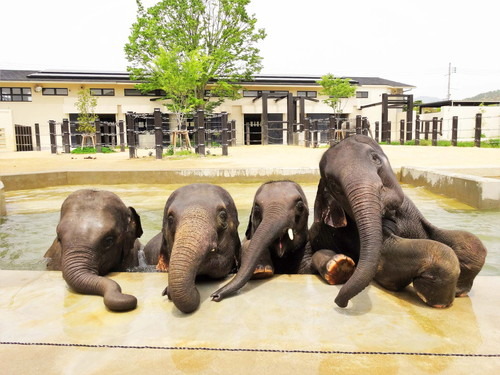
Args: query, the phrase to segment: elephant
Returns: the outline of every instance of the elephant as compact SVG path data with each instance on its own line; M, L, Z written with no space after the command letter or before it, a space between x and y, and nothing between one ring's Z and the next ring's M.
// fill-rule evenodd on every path
M292 181L285 180L267 182L260 186L255 195L242 248L241 266L236 275L230 282L212 294L212 299L217 302L244 286L252 278L261 278L270 277L274 274L312 274L318 272L326 279L332 274L337 275L342 273L337 268L342 268L345 259L352 262L352 266L347 268L351 275L355 264L342 254L331 254L321 250L313 254L309 241L309 233L308 224L309 210L306 197L300 185Z
M473 280L485 263L486 249L479 239L469 232L444 230L436 227L427 221L413 203L404 193L381 147L372 139L363 135L356 135L347 138L325 151L319 164L320 176L316 198L314 222L310 229L310 241L314 252L325 249L351 257L356 264L353 274L341 288L335 300L338 306L346 307L349 300L358 294L374 279L389 289L400 289L412 281L417 292L426 303L436 307L445 307L451 305L449 288L453 289L456 296L466 295L472 286ZM432 288L424 285L434 279L443 289L442 297L433 296ZM456 270L456 264L450 251L457 257L460 270L458 280L453 281ZM440 280L441 268L452 275L449 280ZM415 263L411 267L419 269L420 273L405 268L412 258ZM392 272L409 274L398 276ZM405 282L395 280L401 277Z
M185 313L190 313L196 310L200 303L200 295L195 285L196 277L202 275L217 279L221 279L236 271L240 256L241 244L238 232L239 221L236 206L230 194L220 186L202 183L196 183L181 187L172 193L165 204L162 227L162 231L150 240L145 247L145 252L151 254L159 254L158 269L168 270L168 285L162 294L168 296L179 310Z
M57 237L44 256L47 260L47 269L52 270L61 270L64 279L71 288L79 293L99 295L103 296L105 306L113 311L125 311L135 309L137 305L136 297L121 292L121 287L114 281L103 276L113 271L126 271L128 267L138 266L138 252L141 247L139 240L143 232L140 217L133 207L127 207L117 195L108 191L88 189L82 189L72 193L66 198L61 207L60 218L57 228Z

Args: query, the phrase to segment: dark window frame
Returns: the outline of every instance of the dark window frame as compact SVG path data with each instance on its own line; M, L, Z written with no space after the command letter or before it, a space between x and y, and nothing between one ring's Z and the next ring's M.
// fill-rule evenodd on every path
M285 96L289 94L289 91L285 90L243 90L243 97L258 97L262 95L263 93L267 93L273 95L281 95Z
M42 88L42 95L47 96L68 96L69 94L69 90L66 88L53 88L47 87L49 88ZM65 94L63 90L63 92L60 91L65 89Z
M113 88L90 88L90 92L92 96L115 96L115 89ZM111 93L105 93L105 91L109 91Z
M297 96L299 97L316 98L317 98L318 92L316 91L309 91L299 90L301 91L297 91Z
M144 93L138 89L132 88L127 88L129 89L124 89L124 96L165 96L165 92L163 90L159 89L150 91L146 93Z
M356 98L364 98L364 99L369 97L369 95L368 91L356 91Z
M5 102L32 102L32 91L30 87L0 87L0 101ZM16 91L19 90L19 92Z

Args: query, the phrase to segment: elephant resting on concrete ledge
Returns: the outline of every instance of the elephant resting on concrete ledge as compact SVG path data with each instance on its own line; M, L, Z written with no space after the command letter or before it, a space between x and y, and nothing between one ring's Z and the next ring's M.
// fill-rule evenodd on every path
M373 139L360 135L350 137L331 147L324 153L319 165L321 177L315 203L315 219L310 231L310 239L313 250L344 254L352 258L357 265L353 274L341 289L335 301L341 307L346 307L349 300L362 291L374 279L389 290L400 290L412 283L418 294L429 306L444 307L451 305L455 296L465 296L471 288L474 279L484 264L487 251L481 241L474 235L465 231L448 230L437 228L426 220L410 199L404 194L383 150Z
M112 311L123 311L135 309L138 300L133 296L121 293L121 288L116 282L103 276L113 271L124 271L131 267L138 266L138 252L141 246L138 238L143 234L140 218L133 207L127 207L118 196L111 192L85 189L74 192L68 196L62 204L60 219L57 229L57 237L44 256L47 260L47 269L52 270L62 270L63 277L71 288L79 293L100 295L104 297L104 304Z

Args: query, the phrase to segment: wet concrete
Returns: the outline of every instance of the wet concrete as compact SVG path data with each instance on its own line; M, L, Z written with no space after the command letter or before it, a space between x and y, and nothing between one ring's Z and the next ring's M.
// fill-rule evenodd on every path
M198 310L188 315L182 314L161 293L167 282L167 275L158 273L117 273L112 275L124 291L138 296L138 308L130 312L116 313L106 310L101 297L76 294L67 288L60 272L2 271L0 275L2 318L0 322L0 363L4 374L121 374L126 373L211 374L284 373L319 374L339 373L402 374L470 374L474 373L493 374L500 368L500 328L497 308L500 304L500 295L492 292L500 282L500 277L478 277L469 297L456 299L451 307L443 310L430 308L419 301L411 289L398 293L390 293L373 284L351 301L347 309L339 309L333 302L339 287L326 285L315 275L281 275L265 281L252 281L235 296L217 303L208 298L223 282L198 283L202 302Z

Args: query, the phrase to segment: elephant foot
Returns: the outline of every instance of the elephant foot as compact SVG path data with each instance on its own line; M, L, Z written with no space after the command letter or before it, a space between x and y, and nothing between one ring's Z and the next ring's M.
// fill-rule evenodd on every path
M252 279L262 279L272 277L274 274L274 270L272 266L270 265L257 265L255 269L253 274Z
M351 277L354 272L355 268L355 264L353 260L349 257L345 255L341 254L337 254L333 256L333 258L326 263L326 268L322 274L323 278L326 280L328 284L333 285L343 284Z
M160 272L168 272L168 263L163 254L161 254L159 258L159 260L156 266L156 270Z

